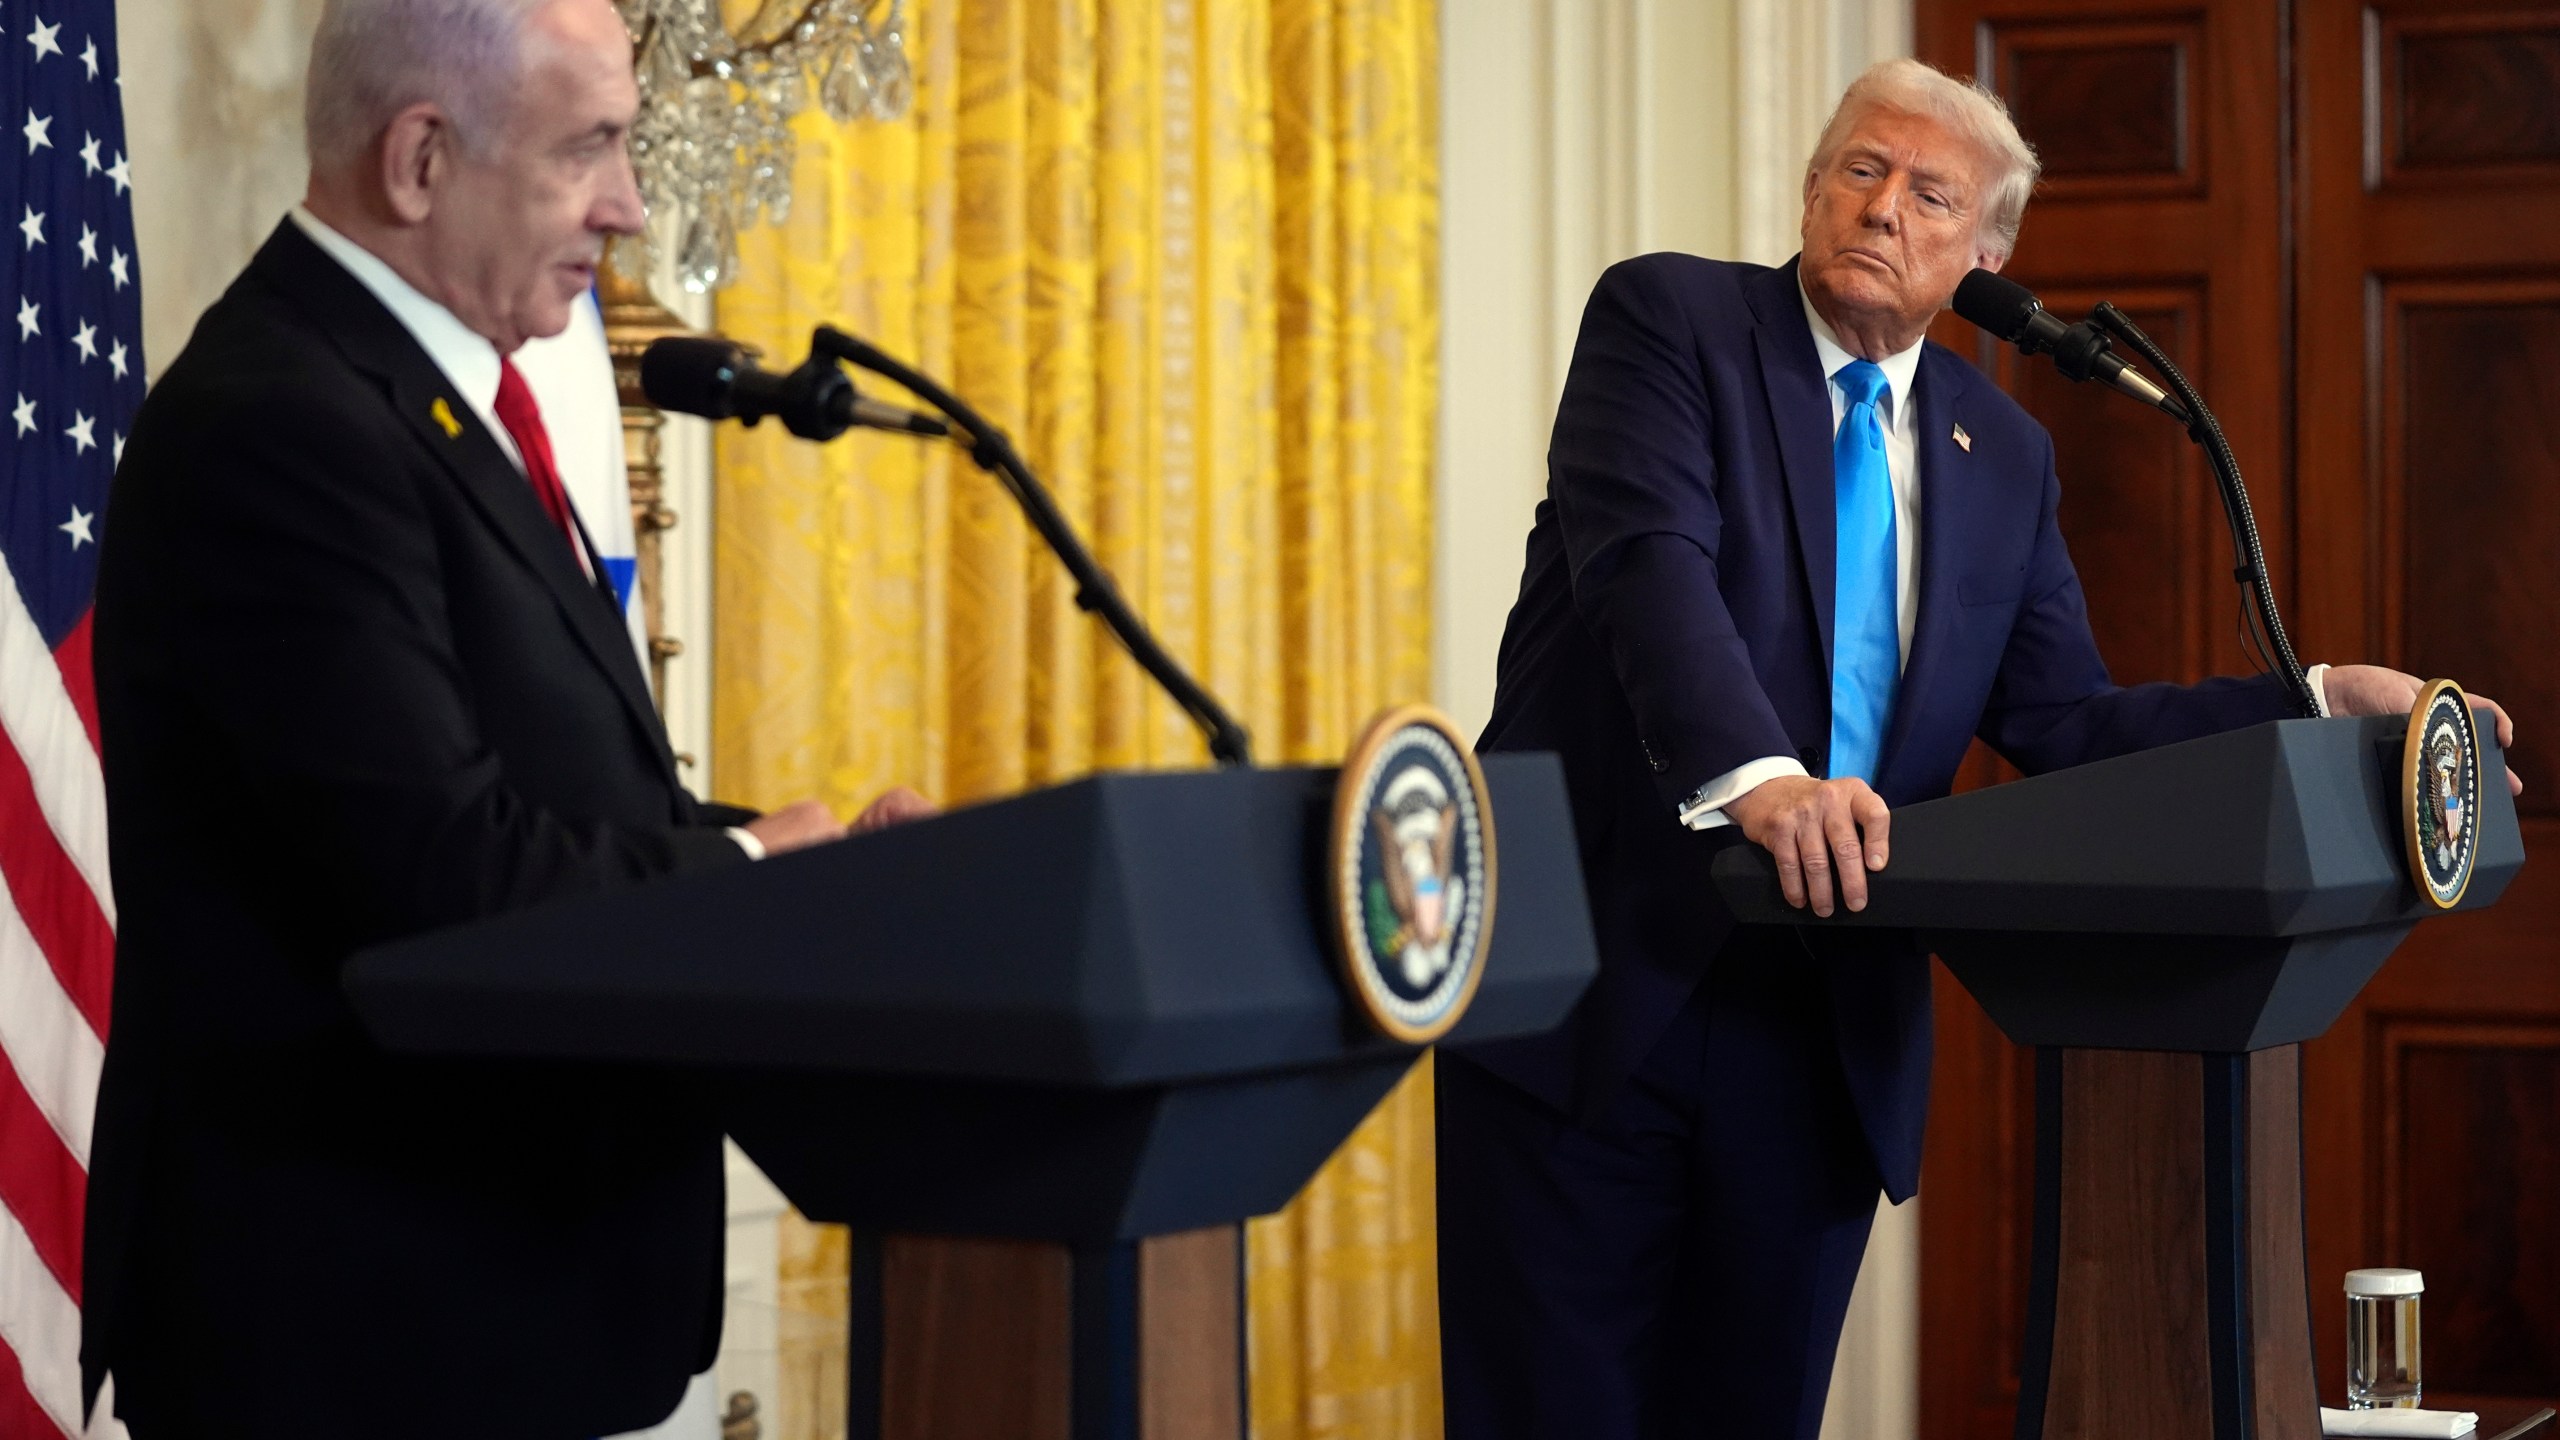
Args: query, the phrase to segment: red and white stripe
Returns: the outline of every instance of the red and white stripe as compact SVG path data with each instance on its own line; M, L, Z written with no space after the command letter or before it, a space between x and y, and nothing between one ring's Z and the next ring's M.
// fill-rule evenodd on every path
M124 1434L103 1403L96 1426L83 1424L78 1357L83 1217L94 1108L108 1027L115 913L109 882L105 811L85 618L58 650L47 647L0 559L0 1440L83 1440Z

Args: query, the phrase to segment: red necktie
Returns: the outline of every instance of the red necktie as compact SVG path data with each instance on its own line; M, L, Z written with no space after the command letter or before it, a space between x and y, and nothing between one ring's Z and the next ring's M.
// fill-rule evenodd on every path
M579 548L572 512L537 403L526 382L510 360L502 357L500 382L494 405L498 418L515 442L528 478L543 509L557 527L584 569L586 564Z

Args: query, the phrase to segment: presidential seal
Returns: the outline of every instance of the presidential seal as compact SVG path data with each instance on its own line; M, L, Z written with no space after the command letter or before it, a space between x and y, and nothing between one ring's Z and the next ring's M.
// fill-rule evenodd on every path
M2463 690L2449 679L2429 683L2411 715L2403 750L2404 818L2412 881L2436 908L2451 909L2463 896L2474 869L2480 811L2481 782L2475 721Z
M1376 1028L1399 1040L1422 1045L1442 1037L1462 1016L1481 979L1493 917L1496 869L1494 823L1482 773L1469 747L1439 712L1417 705L1394 708L1372 721L1341 769L1333 813L1327 869L1337 944L1350 990Z

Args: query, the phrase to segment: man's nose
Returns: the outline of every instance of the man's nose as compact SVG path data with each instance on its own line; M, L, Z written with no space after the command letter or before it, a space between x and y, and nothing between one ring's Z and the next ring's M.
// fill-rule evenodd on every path
M637 188L635 175L626 150L617 158L603 194L599 198L590 222L593 229L617 235L637 235L646 227L646 208Z
M1897 229L1901 202L1905 198L1906 184L1899 175L1890 173L1868 193L1861 219L1869 226L1891 232Z

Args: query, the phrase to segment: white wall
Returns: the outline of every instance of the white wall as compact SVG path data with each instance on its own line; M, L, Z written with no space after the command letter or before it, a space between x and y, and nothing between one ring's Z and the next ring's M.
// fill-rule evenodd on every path
M1490 714L1497 645L1519 582L1524 541L1543 490L1546 439L1586 295L1602 270L1618 259L1663 248L1772 263L1794 253L1803 162L1834 99L1860 68L1910 48L1908 0L1442 0L1443 373L1436 510L1435 681L1438 703L1471 735ZM1834 1440L1909 1440L1917 1426L1917 1204L1881 1209L1841 1350L1824 1434Z

